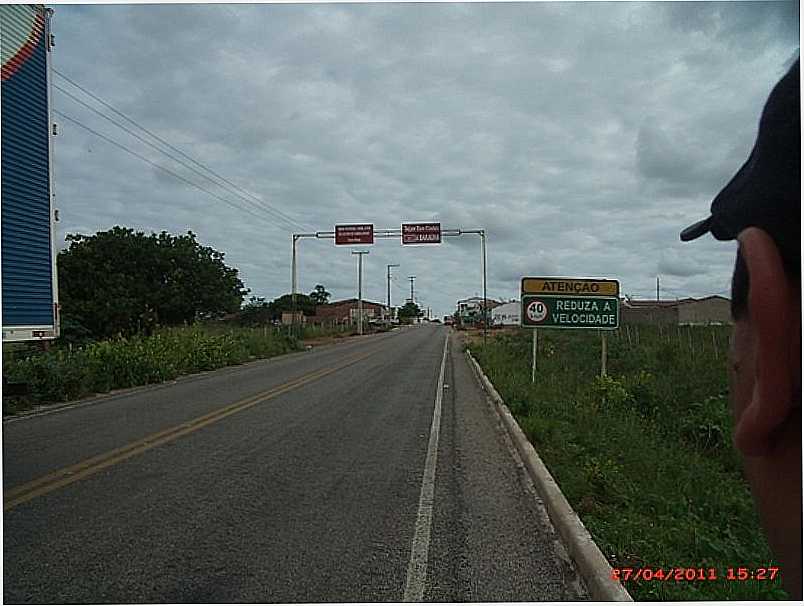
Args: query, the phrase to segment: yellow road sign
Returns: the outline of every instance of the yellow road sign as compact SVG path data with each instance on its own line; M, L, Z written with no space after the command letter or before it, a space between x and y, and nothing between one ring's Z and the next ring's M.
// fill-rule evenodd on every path
M619 284L618 280L602 279L568 278L554 277L522 277L521 290L521 295L534 294L541 294L577 296L619 296Z

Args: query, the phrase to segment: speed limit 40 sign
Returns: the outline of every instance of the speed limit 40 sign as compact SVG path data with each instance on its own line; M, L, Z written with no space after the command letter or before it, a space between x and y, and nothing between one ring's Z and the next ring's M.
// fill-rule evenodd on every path
M617 280L578 278L523 278L521 295L522 307L521 321L523 327L540 327L578 329L615 329L619 327L619 284Z
M537 299L532 299L527 305L525 309L525 314L530 322L537 324L544 322L547 318L548 314L548 309L547 305L544 301Z

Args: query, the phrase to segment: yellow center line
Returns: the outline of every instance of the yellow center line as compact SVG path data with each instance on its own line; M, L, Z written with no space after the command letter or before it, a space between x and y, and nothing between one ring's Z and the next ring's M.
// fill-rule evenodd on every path
M244 410L293 390L350 366L373 355L377 350L352 357L342 364L313 372L194 419L152 434L124 446L84 460L78 463L55 471L29 482L4 491L3 511L7 511L23 503L83 479L100 471L158 446L163 445Z

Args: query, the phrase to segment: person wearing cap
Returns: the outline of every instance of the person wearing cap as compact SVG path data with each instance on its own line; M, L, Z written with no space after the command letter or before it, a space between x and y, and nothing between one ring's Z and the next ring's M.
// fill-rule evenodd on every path
M800 216L800 59L790 69L772 91L761 114L757 138L748 160L711 203L711 216L681 231L681 241L689 241L709 232L718 240L737 240L739 245L732 280L731 313L734 323L729 356L730 404L735 423L734 444L743 457L744 468L768 543L780 565L783 584L792 599L802 600L802 475L801 410L801 297L800 274L801 231Z

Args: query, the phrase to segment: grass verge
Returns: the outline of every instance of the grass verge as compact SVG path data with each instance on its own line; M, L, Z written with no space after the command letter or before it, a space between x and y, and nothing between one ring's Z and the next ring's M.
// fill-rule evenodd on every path
M726 351L728 327L689 327L666 329L639 326L607 334L608 376L600 378L601 336L595 331L539 331L537 382L531 383L531 332L517 331L472 344L472 351L613 567L667 569L682 567L709 570L714 568L717 580L671 581L628 581L623 584L636 600L752 600L787 599L779 575L772 581L728 580L729 569L777 566L764 539L747 484L742 477L740 461L731 444L732 423L727 407Z
M3 375L11 383L28 383L31 396L3 399L3 414L10 414L42 404L68 401L117 389L162 382L180 376L279 355L300 348L297 341L275 331L258 328L243 328L216 330L196 327L164 329L148 337L140 336L91 343L73 351L63 348L34 355L16 353L10 350L4 352Z

